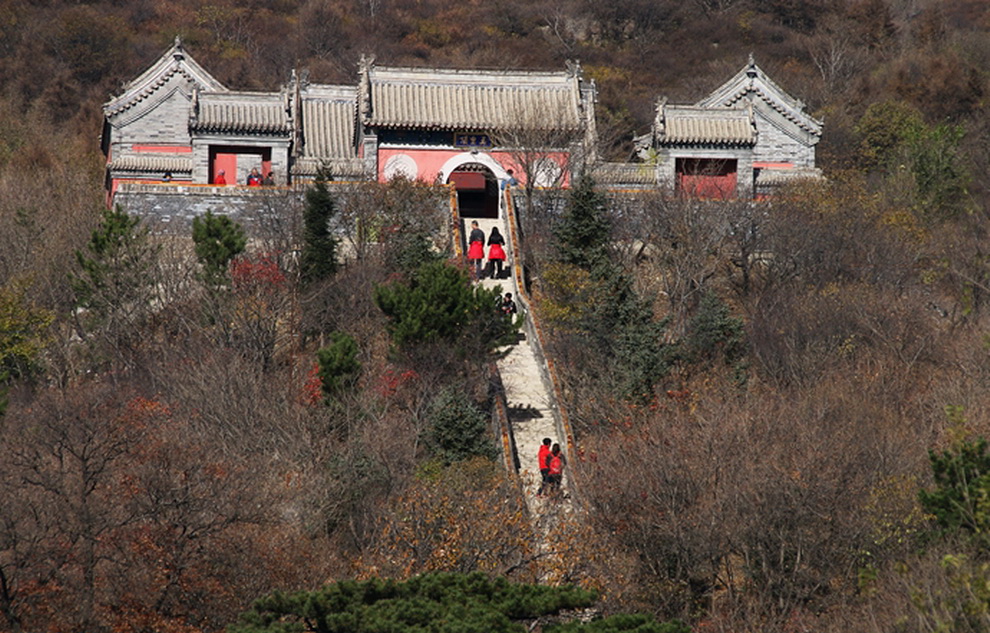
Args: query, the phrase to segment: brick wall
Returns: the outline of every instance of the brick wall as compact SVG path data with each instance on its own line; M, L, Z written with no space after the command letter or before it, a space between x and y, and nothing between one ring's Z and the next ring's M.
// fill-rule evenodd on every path
M192 219L209 211L219 215L226 215L241 224L249 234L258 234L276 225L287 229L299 219L303 203L304 193L302 189L205 186L138 184L121 184L113 201L130 214L140 216L153 232L178 235L191 234Z
M190 99L176 83L186 81L173 75L161 90L166 91L176 88L167 98L150 108L143 108L144 104L138 104L132 109L119 114L113 122L115 129L112 137L114 146L126 149L133 144L169 144L190 145L188 126L190 111Z
M753 153L753 159L757 162L764 162L781 163L788 162L792 163L797 167L815 167L815 150L814 145L809 145L807 140L799 140L786 133L768 117L758 112L755 118L758 132L758 140Z

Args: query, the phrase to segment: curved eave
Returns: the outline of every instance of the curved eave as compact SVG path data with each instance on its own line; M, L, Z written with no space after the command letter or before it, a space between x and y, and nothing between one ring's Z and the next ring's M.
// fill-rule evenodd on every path
M259 135L281 137L288 137L292 131L291 125L283 124L269 126L259 125L215 124L194 124L190 126L190 131L197 134L226 134L249 135Z
M177 156L169 154L162 155L148 154L138 154L118 157L108 163L107 168L113 173L139 172L137 173L155 172L192 173L192 159L188 156Z
M755 94L759 99L773 110L781 114L784 118L798 126L802 130L814 136L821 137L824 123L806 114L783 105L762 90L754 88L746 88L731 96L725 104L730 106L734 105L751 94Z
M671 139L659 138L658 145L665 148L723 148L727 149L734 148L751 148L755 146L755 139L744 141L720 141L708 139L699 139L685 138Z
M188 81L204 90L219 92L228 92L227 88L214 78L183 50L179 44L171 48L150 68L125 86L122 94L111 99L103 106L104 115L108 118L133 107L148 99L178 73Z
M377 122L373 120L366 125L379 130L415 130L437 132L455 132L476 131L480 133L503 134L513 134L570 133L578 133L582 128L577 125L571 125L564 127L516 127L496 126L488 122L471 121L467 122L428 123L420 122Z

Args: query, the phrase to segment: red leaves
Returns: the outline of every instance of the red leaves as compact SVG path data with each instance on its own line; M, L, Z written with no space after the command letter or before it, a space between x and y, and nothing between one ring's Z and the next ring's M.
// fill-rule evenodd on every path
M321 403L323 398L322 387L322 382L319 373L319 364L314 362L307 374L301 392L300 398L303 404L309 406L315 406Z
M419 375L416 371L411 369L399 372L392 368L387 368L383 374L378 389L382 398L390 398L394 396L403 388L419 377Z
M232 285L235 291L259 291L274 292L283 288L286 284L286 277L278 263L276 254L269 253L252 256L244 256L238 257L231 262L229 270Z

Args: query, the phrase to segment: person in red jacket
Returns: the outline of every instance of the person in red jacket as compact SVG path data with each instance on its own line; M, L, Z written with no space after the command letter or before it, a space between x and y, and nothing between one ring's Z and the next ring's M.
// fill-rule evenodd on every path
M549 468L548 457L550 456L552 439L548 438L544 438L538 452L538 463L541 476L541 483L538 490L537 495L539 497L543 496L545 488L548 482Z
M497 227L493 227L490 235L488 239L489 250L488 259L491 265L493 278L498 279L502 279L502 268L506 258L503 246L505 242Z
M471 229L468 240L469 244L467 255L474 281L480 280L482 276L482 261L484 257L484 249L485 237L484 232L480 229L477 221L471 221Z
M220 170L214 180L214 185L226 185L225 170Z
M565 464L565 459L559 444L554 443L550 453L547 459L548 469L548 482L550 486L550 493L554 495L560 491L562 480L562 474Z

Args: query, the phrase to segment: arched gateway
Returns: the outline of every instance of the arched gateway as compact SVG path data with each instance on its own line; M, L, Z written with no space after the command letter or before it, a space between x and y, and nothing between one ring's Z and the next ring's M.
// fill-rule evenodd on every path
M489 167L477 162L462 164L449 174L446 183L454 185L457 192L458 206L461 217L468 218L498 218L499 206L499 191L498 182L495 175Z

